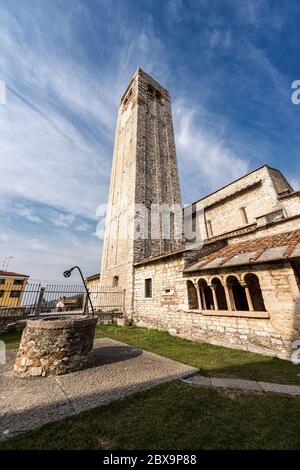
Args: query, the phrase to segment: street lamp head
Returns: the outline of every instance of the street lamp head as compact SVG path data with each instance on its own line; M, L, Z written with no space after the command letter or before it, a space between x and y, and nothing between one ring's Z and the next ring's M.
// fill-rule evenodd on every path
M70 269L69 269L65 271L64 271L63 275L65 278L69 278L70 277L72 272L74 268L74 267Z
M92 314L94 317L94 309L86 283L81 270L79 266L73 266L73 267L63 272L63 276L66 278L68 278L70 277L73 270L76 269L77 269L79 273L84 287L91 307Z

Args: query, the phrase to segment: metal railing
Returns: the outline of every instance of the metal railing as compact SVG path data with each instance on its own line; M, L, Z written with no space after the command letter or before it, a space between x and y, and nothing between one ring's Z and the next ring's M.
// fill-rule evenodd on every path
M30 316L34 315L39 316L55 314L91 314L91 307L87 298L87 294L83 285L51 283L52 284L43 284L40 282L27 282L16 284L7 280L0 285L0 317L25 316ZM96 287L88 290L95 314L100 315L107 313L122 313L124 309L124 291L122 290L109 287Z

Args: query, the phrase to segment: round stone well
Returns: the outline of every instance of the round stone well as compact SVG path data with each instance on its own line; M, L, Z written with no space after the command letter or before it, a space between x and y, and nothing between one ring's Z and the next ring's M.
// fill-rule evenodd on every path
M60 375L81 369L87 366L93 346L94 335L97 322L97 318L89 316L56 316L41 319L31 320L27 320L26 326L23 332L18 353L15 361L14 370L15 375L22 377L56 375Z

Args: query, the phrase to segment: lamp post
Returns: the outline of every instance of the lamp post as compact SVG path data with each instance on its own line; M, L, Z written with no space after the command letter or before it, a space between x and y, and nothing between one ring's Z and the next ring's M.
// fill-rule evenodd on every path
M70 277L73 270L76 269L78 270L82 280L82 282L84 286L88 300L90 304L92 313L92 316L94 316L94 310L93 305L91 300L89 291L87 287L81 270L78 266L73 266L73 267L65 271L64 271L63 275L65 278L69 278Z

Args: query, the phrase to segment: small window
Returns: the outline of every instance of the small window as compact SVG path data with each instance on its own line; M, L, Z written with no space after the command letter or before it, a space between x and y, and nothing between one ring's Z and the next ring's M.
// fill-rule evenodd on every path
M1 285L5 284L5 279L1 278L0 280L0 284L3 284Z
M212 237L213 236L213 232L212 223L209 219L207 222L207 233L208 237Z
M148 278L146 279L145 280L145 298L152 298L152 278Z
M114 276L113 279L113 287L118 287L119 281L119 276Z
M4 295L5 290L4 292L4 290L0 290L0 297L1 299Z
M246 209L244 206L240 208L240 211L243 223L248 224L249 222L248 223L248 218L246 210Z
M166 296L170 296L174 294L174 290L169 288L165 288L163 292L163 295Z
M13 298L19 298L21 293L21 291L17 290L12 290L10 293L10 297Z
M21 279L15 279L14 281L14 285L23 285L23 282L25 282Z

